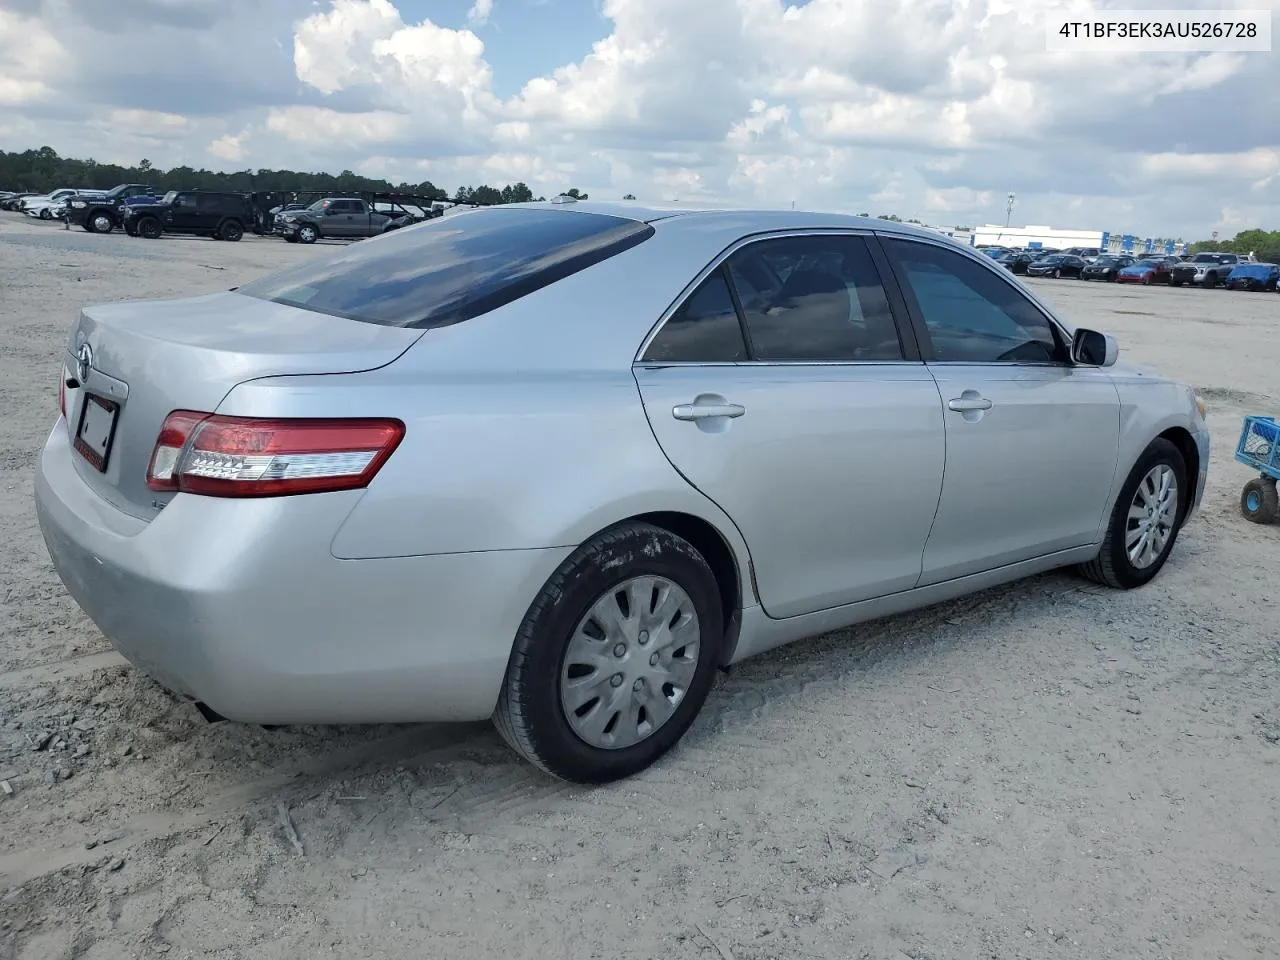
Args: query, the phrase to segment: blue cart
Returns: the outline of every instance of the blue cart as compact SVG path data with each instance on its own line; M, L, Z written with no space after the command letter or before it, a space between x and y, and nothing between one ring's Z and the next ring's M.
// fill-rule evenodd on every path
M1260 476L1244 486L1241 498L1241 510L1246 518L1256 523L1269 524L1280 518L1280 496L1277 492L1277 482L1280 478L1280 423L1275 418L1266 416L1246 416L1244 422L1241 437L1235 453L1236 460L1259 471Z

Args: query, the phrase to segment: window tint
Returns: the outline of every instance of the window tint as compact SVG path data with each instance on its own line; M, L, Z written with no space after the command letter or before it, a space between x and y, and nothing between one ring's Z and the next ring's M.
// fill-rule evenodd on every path
M897 330L873 260L862 237L813 236L780 238L753 243L736 252L728 260L730 274L741 301L754 359L769 361L890 361L904 358Z
M650 225L630 219L565 210L503 209L494 207L456 214L353 244L331 257L311 261L241 286L237 293L360 321L393 326L433 328L467 320L497 308L637 245L655 232Z
M235 205L235 198L228 195L218 194L197 194L195 198L197 210L215 212L230 208Z
M883 244L894 258L920 309L937 360L969 362L1066 362L1066 352L1043 313L1008 281L962 254L929 244L886 238Z
M723 271L718 270L706 278L678 310L665 323L645 352L643 360L662 362L739 362L747 359L747 352L739 321Z

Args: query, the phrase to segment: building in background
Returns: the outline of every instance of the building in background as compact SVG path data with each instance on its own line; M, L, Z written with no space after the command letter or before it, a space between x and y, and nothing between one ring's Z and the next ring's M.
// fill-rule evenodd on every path
M973 246L1003 246L1034 249L1065 249L1071 247L1083 247L1102 248L1104 243L1105 230L1056 229L1046 225L1030 225L1023 227L1009 227L997 225L984 225L975 229L973 236Z

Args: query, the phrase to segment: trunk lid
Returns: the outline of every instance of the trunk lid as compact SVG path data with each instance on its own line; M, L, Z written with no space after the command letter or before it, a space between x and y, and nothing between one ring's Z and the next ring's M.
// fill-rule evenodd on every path
M156 515L172 495L153 492L146 484L146 472L164 418L176 408L213 412L236 384L267 376L357 373L390 364L423 335L423 331L354 321L228 292L185 299L118 303L84 308L68 342L64 375L80 381L79 388L66 390L67 416L72 443L82 423L87 393L106 400L116 408L114 426L99 404L91 404L85 440L93 450L107 444L105 471L80 454L74 458L80 474L104 499L133 516L148 519ZM86 346L90 364L86 376L83 362Z

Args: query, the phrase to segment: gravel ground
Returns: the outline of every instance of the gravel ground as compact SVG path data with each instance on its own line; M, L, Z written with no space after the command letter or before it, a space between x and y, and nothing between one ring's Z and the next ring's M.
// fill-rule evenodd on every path
M721 679L685 742L647 773L611 788L581 789L550 781L514 759L487 726L264 729L203 722L195 712L122 663L66 594L48 560L32 511L32 465L56 413L57 358L82 303L214 291L321 251L277 242L102 237L0 214L0 778L12 792L0 791L0 960L143 958L517 958L1037 958L1227 958L1279 956L1280 631L1267 592L1280 565L1280 531L1244 522L1237 501L1249 473L1230 458L1244 412L1280 411L1280 296L1035 281L1072 321L1115 332L1126 356L1189 380L1208 397L1215 448L1204 506L1155 584L1131 593L1111 592L1060 572L757 657Z

